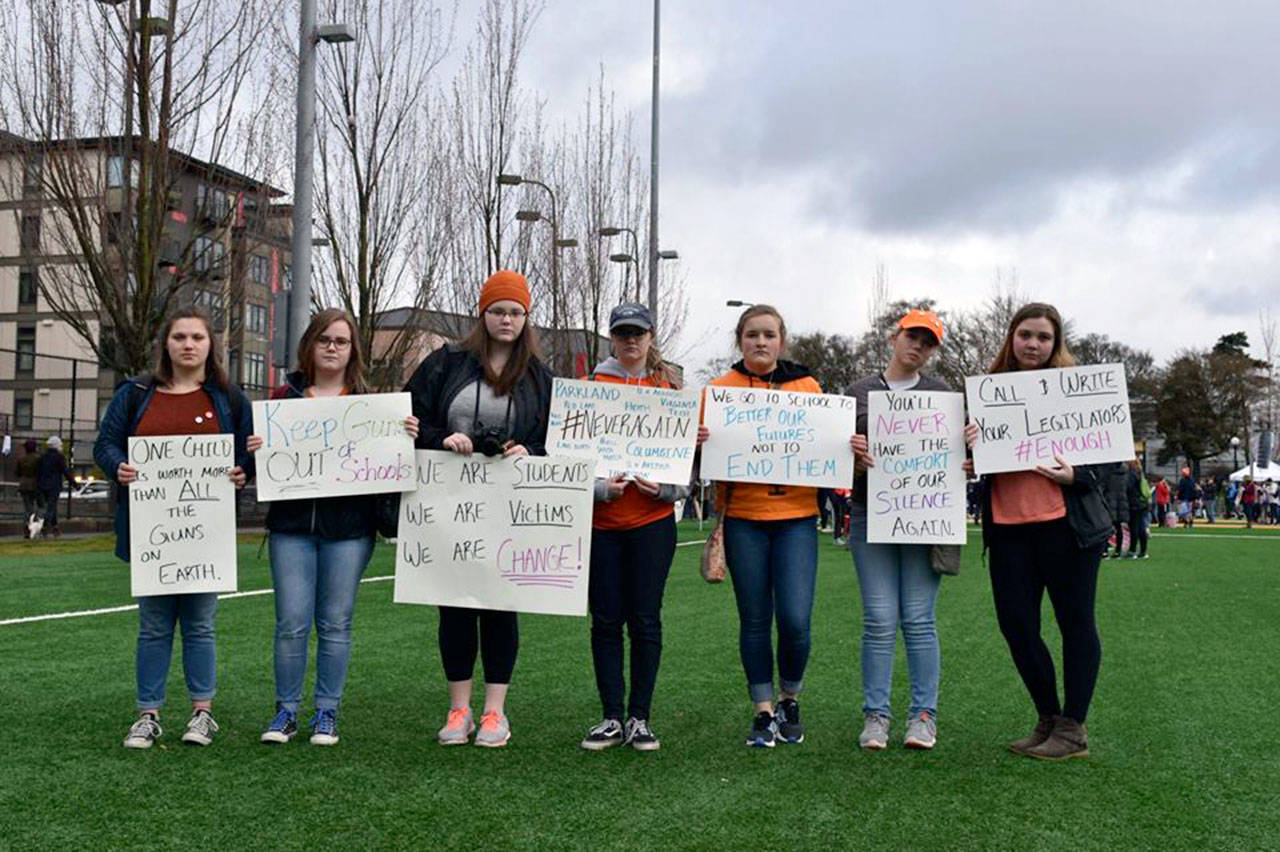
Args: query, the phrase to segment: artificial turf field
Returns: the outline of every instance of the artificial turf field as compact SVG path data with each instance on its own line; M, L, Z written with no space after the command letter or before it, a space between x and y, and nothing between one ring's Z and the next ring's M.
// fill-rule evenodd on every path
M223 600L218 615L220 736L204 750L178 744L188 711L176 647L161 745L144 752L119 745L133 717L134 612L0 626L0 848L193 848L197 849L528 848L1257 849L1280 848L1280 746L1273 717L1280 698L1280 534L1196 530L1153 537L1149 561L1104 561L1098 599L1104 663L1089 721L1091 758L1050 765L1007 753L1003 745L1032 726L1035 716L997 631L975 531L960 576L944 580L937 610L943 661L938 747L929 753L899 748L907 674L900 646L895 679L895 747L880 753L860 752L859 600L849 554L822 537L812 653L802 705L808 735L804 744L765 750L742 745L751 719L736 647L736 615L729 586L707 586L697 574L698 546L679 548L664 603L665 651L651 722L663 745L657 753L582 751L577 742L599 715L584 619L521 616L521 654L507 705L514 737L506 749L437 746L433 737L448 707L431 608L391 604L391 582L365 583L359 596L338 747L262 746L256 740L273 711L271 595ZM127 572L104 541L0 544L0 619L129 604ZM265 554L242 538L240 589L268 588ZM392 573L392 548L380 544L367 577ZM685 527L681 539L698 540L697 527Z

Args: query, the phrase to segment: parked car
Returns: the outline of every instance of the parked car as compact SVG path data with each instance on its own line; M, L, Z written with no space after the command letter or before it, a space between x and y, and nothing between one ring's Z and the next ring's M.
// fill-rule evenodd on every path
M80 487L69 494L72 500L104 500L108 498L111 487L110 483L105 480L90 480L83 483ZM69 493L65 490L60 494L60 499L66 499Z

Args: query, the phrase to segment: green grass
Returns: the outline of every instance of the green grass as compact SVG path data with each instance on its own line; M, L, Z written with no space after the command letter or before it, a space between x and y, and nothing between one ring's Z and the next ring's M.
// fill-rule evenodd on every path
M944 656L939 742L933 753L858 751L860 603L850 558L824 540L804 711L809 736L803 746L751 751L742 745L750 715L736 649L736 618L729 586L708 587L697 575L697 547L680 548L666 596L664 658L652 721L664 744L655 754L583 752L576 744L598 712L584 619L521 616L521 653L508 706L515 736L508 749L440 748L432 738L448 702L436 649L434 609L392 604L389 581L363 585L356 614L354 650L337 748L263 747L256 739L272 712L272 598L265 596L223 601L219 612L219 739L208 750L176 746L185 716L179 654L175 652L164 746L136 753L119 746L132 715L135 613L0 626L0 723L5 745L0 797L0 848L219 848L512 847L1176 849L1273 847L1280 832L1280 753L1270 719L1280 691L1276 653L1280 551L1268 536L1236 534L1206 537L1166 534L1153 539L1151 561L1103 563L1099 608L1105 660L1089 723L1092 757L1054 766L1010 755L1003 743L1029 729L1034 715L996 628L979 547L969 546L962 575L945 580L937 612ZM55 552L36 560L41 544L0 560L0 618L128 603L128 571L107 552ZM248 541L241 545L240 589L267 586L265 561ZM900 652L894 697L899 714L906 703L905 667ZM368 574L391 573L392 551L380 546Z

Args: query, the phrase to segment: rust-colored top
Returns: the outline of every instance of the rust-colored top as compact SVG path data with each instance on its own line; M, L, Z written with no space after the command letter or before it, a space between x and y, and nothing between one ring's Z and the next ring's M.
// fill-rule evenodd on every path
M991 499L993 521L998 524L1027 524L1055 520L1066 516L1066 508L1061 486L1052 480L1033 470L1023 471L993 475Z
M149 436L216 433L223 432L216 416L212 399L203 388L180 394L164 393L157 389L152 395L149 403L133 434L137 436Z

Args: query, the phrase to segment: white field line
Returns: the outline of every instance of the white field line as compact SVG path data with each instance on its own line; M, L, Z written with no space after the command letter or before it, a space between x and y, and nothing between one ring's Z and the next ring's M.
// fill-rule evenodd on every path
M0 620L0 626L12 625L91 616L115 614L134 611L138 608L137 604L132 604L113 607L45 614ZM252 597L271 594L275 591L271 588L264 588L223 594L219 595L219 600ZM394 575L380 575L364 578L359 582L364 583L378 582L394 579ZM677 547L700 545L704 541L677 542Z

